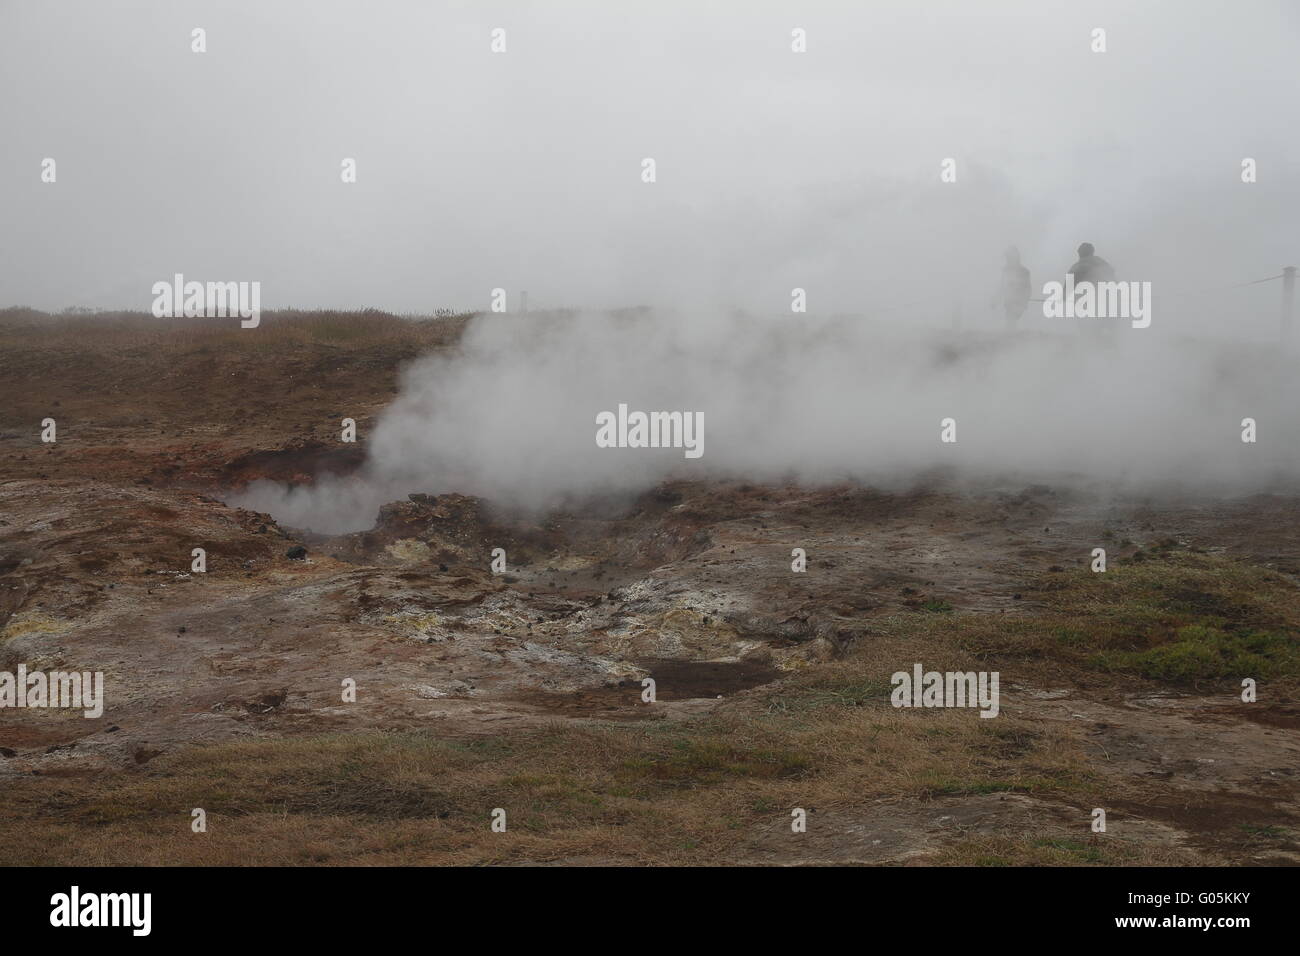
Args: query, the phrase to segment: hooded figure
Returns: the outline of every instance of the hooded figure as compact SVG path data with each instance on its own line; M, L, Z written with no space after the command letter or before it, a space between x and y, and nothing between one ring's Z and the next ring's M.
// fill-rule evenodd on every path
M1023 314L1031 296L1031 286L1029 270L1021 264L1020 255L1017 248L1013 246L1005 250L999 295L999 298L1009 325L1013 326Z

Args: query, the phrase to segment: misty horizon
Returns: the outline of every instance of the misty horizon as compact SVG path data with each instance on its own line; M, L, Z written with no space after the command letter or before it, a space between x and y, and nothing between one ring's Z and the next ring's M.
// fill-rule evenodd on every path
M847 12L835 4L696 7L672 4L630 15L592 3L522 9L509 4L389 5L368 8L367 30L352 30L350 4L0 5L0 78L13 94L0 101L1 306L149 310L151 285L179 272L203 281L260 281L264 308L487 311L493 289L505 289L513 312L525 290L533 308L605 309L626 306L787 311L791 288L806 289L810 313L952 313L978 326L1006 245L1018 245L1036 287L1062 278L1080 241L1093 242L1124 278L1147 280L1181 325L1215 330L1229 308L1276 318L1275 286L1204 298L1201 291L1273 276L1299 259L1293 222L1300 203L1300 151L1289 115L1300 89L1293 61L1300 35L1300 10L1286 3L1252 3L1248 15L1220 17L1221 4L999 3L990 8L950 3L882 3ZM1108 37L1104 55L1089 50L1089 32L1101 26ZM1258 182L1241 183L1242 158L1258 161ZM791 53L791 30L805 30L807 53ZM194 27L206 30L206 53L190 51ZM57 183L41 181L44 159L57 161ZM505 29L506 52L490 51L492 30ZM655 159L656 181L642 182L641 161ZM343 160L355 160L356 182L341 182ZM956 182L940 181L944 160L955 160Z

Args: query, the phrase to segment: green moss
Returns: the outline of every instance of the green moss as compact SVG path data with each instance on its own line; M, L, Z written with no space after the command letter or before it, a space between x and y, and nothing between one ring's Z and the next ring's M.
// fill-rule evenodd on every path
M1134 672L1149 678L1177 682L1249 677L1258 679L1300 674L1300 642L1284 635L1262 631L1230 632L1212 625L1194 624L1179 628L1173 639L1145 650L1128 652L1108 651L1095 655L1094 665L1104 670Z

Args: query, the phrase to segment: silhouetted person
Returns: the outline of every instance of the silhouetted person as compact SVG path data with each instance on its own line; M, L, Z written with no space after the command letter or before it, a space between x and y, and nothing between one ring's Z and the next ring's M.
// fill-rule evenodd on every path
M1023 314L1031 297L1030 271L1021 264L1020 255L1017 248L1013 246L1005 251L999 294L999 298L1008 324L1012 328Z
M1074 276L1076 289L1079 283L1086 282L1092 283L1113 281L1115 277L1114 270L1107 260L1095 254L1094 246L1090 243L1085 242L1078 247L1077 252L1079 259L1071 267L1068 273Z
M1068 273L1074 276L1076 300L1082 291L1081 284L1087 283L1093 285L1094 303L1097 302L1095 284L1102 282L1110 282L1115 280L1115 271L1108 261L1095 254L1094 246L1090 243L1084 242L1077 249L1078 259L1071 267ZM1096 333L1108 338L1116 331L1118 321L1114 316L1087 320Z

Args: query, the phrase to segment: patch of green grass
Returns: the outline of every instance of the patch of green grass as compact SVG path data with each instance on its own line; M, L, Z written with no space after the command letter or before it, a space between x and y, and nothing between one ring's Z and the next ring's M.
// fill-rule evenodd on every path
M1172 640L1141 651L1105 651L1094 656L1093 663L1102 670L1135 672L1145 677L1179 683L1231 678L1293 676L1300 672L1300 642L1283 635L1261 631L1231 633L1215 626L1195 624L1179 627Z
M725 740L713 739L680 739L667 753L641 755L624 761L622 767L625 774L631 774L646 780L689 786L712 784L729 777L768 779L802 776L812 770L808 756L800 752L775 748L751 748L738 746Z
M1049 632L1056 642L1065 647L1072 648L1085 647L1089 644L1090 638L1089 634L1081 628L1068 625L1058 625L1050 628Z
M1261 825L1241 824L1240 829L1250 835L1270 839L1279 839L1287 837L1289 832L1286 828L1272 825Z
M1113 674L1124 674L1179 685L1244 678L1300 680L1300 589L1278 573L1223 555L1192 551L1169 542L1152 549L1140 563L1116 563L1105 573L1086 571L1047 573L1025 583L1024 590L1039 605L1032 614L964 614L945 621L942 639L988 666L1025 666L1037 661L1059 662ZM913 641L936 636L922 625L925 614L878 622L890 635Z

